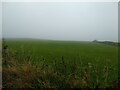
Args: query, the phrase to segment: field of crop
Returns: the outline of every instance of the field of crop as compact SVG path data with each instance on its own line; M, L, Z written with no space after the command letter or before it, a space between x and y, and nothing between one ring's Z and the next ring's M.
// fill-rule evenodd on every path
M22 82L21 87L48 87L46 88L55 87L59 87L57 88L64 87L81 87L79 88L86 87L94 88L97 87L101 87L103 88L112 86L114 81L117 80L118 76L118 47L116 46L109 45L91 42L77 41L67 41L47 40L27 39L13 39L9 40L5 40L5 44L8 46L6 51L5 49L5 56L3 56L3 75L8 74L4 79L3 77L3 86L6 87L18 87L18 84L11 84L15 82L17 83L17 81L12 81L15 80L11 78L12 82L6 77L10 77L9 74L6 72L16 72L16 74L18 69L18 71L22 70L17 68L21 67L25 65L26 66L22 69L24 70L28 64L27 70L29 66L29 62L31 66L35 66L36 69L32 71L34 72L38 69L37 73L41 73L38 68L44 68L43 72L45 72L45 68L50 71L46 71L47 72L51 72L48 74L53 74L51 75L51 79L46 76L46 79L40 79L36 78L33 80L35 84L28 83L27 85L22 85L23 83L22 79L21 81L20 80L23 76L21 75L22 77L17 78L17 74L12 77L16 77L19 82L21 82ZM63 81L60 81L59 78L63 78ZM38 75L34 77L39 77L39 74L37 75ZM28 76L30 75L27 71ZM24 77L24 81L25 80L26 77ZM57 85L56 81L57 82L59 83ZM34 68L30 69L31 70ZM44 73L43 74L45 77ZM58 73L60 74L55 74ZM74 76L74 81L73 79Z

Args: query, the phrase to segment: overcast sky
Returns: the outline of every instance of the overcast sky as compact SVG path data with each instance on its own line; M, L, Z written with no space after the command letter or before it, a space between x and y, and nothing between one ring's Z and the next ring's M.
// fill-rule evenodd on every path
M37 3L31 2L17 2L19 3L11 2L4 2L3 5L3 30L3 37L8 38L31 38L50 39L65 40L69 40L90 41L95 39L100 40L104 40L117 41L118 39L118 3L112 2L111 3L107 2L101 2L97 3L93 2L77 2L73 3L66 2L68 3L62 2L46 2L42 3L42 2Z

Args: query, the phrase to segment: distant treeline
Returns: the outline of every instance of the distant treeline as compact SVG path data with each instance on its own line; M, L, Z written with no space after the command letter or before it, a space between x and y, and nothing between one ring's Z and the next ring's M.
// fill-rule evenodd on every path
M120 43L118 42L106 41L102 41L94 40L93 42L106 44L110 45L119 46L120 46Z

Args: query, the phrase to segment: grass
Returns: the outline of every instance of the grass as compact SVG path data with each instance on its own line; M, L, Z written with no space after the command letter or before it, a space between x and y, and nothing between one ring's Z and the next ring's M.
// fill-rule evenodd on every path
M3 63L3 75L7 75L3 78L3 87L21 87L26 88L24 87L34 88L38 87L49 88L59 88L63 87L76 88L74 87L83 88L101 88L112 87L113 81L118 79L118 47L114 46L96 43L90 42L70 41L63 41L49 40L45 40L23 39L25 40L19 39L12 39L10 40L6 40L5 44L9 47L5 50L3 50L5 55L4 54Z

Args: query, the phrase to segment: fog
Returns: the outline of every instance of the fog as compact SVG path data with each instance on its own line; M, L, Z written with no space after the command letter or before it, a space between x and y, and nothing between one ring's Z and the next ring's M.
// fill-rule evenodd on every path
M73 3L67 2L40 2L36 3L30 2L17 2L19 3L11 2L4 2L3 5L2 16L3 14L2 23L3 37L8 38L36 38L43 39L62 40L69 40L86 41L99 40L103 40L118 41L118 4L114 2L113 3L107 2L101 2L97 3L93 2L78 2Z

